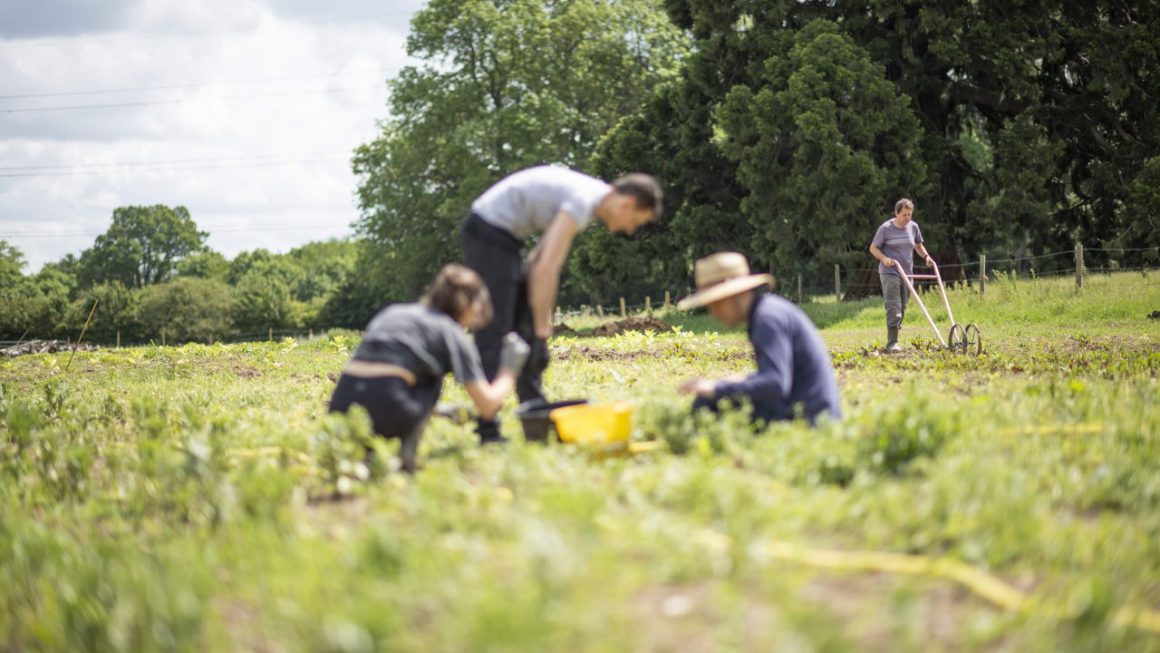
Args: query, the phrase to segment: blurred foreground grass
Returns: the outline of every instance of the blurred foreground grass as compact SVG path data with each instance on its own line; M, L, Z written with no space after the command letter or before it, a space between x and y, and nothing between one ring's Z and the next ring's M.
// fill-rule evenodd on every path
M309 342L136 348L77 354L66 374L67 354L30 356L0 363L0 650L533 651L971 651L1160 651L1160 635L1114 623L1113 615L1126 605L1160 609L1160 319L1160 286L1153 277L1125 274L1090 279L1082 295L1062 281L994 282L982 300L965 288L951 294L956 317L982 327L988 352L977 360L936 351L919 313L908 314L903 356L879 356L881 309L879 302L807 305L833 350L848 419L813 430L785 423L754 435L741 420L695 422L673 388L683 377L741 372L751 365L742 332L718 332L704 316L666 316L680 331L601 338L558 338L547 384L555 398L638 399L636 438L663 441L659 452L627 458L515 441L505 448L479 449L469 428L435 420L423 443L424 469L414 478L362 462L366 418L323 415L333 380L358 338L341 332ZM783 547L923 554L961 562L993 574L1034 598L1026 613L1004 612L944 579L877 572L826 572L778 557ZM506 433L516 437L519 427L506 410Z

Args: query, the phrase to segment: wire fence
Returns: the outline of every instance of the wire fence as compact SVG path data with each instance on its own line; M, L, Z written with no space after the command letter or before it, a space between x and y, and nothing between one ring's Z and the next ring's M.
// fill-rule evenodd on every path
M1005 276L1039 278L1075 277L1077 287L1082 288L1084 277L1096 274L1160 271L1160 247L1132 248L1085 248L1079 243L1075 249L1034 255L989 259L983 255L974 261L937 265L945 283L966 285L985 295L986 283ZM776 281L775 291L789 299L801 303L824 298L829 302L877 296L881 291L877 267L842 268L836 265L832 274L823 279L817 273L783 275ZM619 297L617 302L610 304L597 303L557 309L557 323L578 317L618 318L622 319L673 310L677 301L693 292L692 287L670 289L641 297ZM308 340L327 334L326 330L268 328L264 331L251 331L218 337L210 342L231 343L278 341L285 339ZM175 344L161 333L153 337L138 337L122 339L118 336L101 338L102 346L134 346ZM1 349L39 339L32 333L19 341L0 341ZM915 280L915 289L921 292L935 284L934 280ZM1124 266L1119 263L1125 255L1131 255L1134 265Z
M972 261L938 265L940 274L945 284L964 284L985 294L986 283L1004 275L1035 278L1076 277L1078 287L1082 287L1084 277L1095 274L1160 271L1160 247L1124 248L1085 248L1078 243L1075 249L1033 255L990 258L982 256ZM778 276L774 290L799 304L824 297L836 301L869 297L881 294L878 266L853 268L837 266L830 275L800 273ZM565 319L577 316L630 316L671 309L675 302L693 292L693 287L673 289L641 298L620 298L618 303L584 305L560 311L557 315ZM936 281L920 279L913 282L918 291L937 285ZM1119 261L1129 254L1136 264L1124 267ZM915 265L915 271L920 272L923 266Z

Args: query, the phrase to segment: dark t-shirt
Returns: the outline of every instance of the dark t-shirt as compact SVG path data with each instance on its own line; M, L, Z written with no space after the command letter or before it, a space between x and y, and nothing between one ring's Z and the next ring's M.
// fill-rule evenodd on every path
M485 379L477 351L461 326L445 313L419 303L390 305L376 314L367 327L362 340L353 357L358 360L395 364L414 372L420 384L439 381L450 371L459 382L464 384Z
M917 223L911 220L905 228L900 228L895 225L893 219L889 219L877 229L872 244L878 247L885 256L898 262L904 272L908 275L913 274L913 258L916 244L923 243L922 235ZM897 269L886 266L880 263L878 270L880 274L891 274L898 275Z
M747 395L753 402L754 416L768 421L793 419L795 406L801 404L805 417L812 423L824 412L834 419L841 418L840 396L830 358L818 330L804 312L784 298L773 294L763 294L756 298L750 311L748 327L749 337L755 349L757 372L742 381L717 383L716 389L717 397Z

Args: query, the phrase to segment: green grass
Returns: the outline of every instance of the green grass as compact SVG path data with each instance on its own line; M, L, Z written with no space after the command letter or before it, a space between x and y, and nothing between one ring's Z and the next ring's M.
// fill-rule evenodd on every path
M1071 280L1004 280L988 284L985 299L964 288L950 293L956 319L981 325L988 351L977 359L938 351L918 311L907 314L903 356L877 354L884 332L880 301L806 304L833 352L847 419L815 430L784 423L754 435L741 420L694 421L673 388L683 378L745 371L753 364L743 332L718 329L704 315L668 314L678 333L559 338L546 382L553 396L638 400L635 438L662 440L661 451L630 457L515 442L503 449L480 449L469 428L435 420L425 436L420 474L406 478L385 465L363 466L366 418L324 416L333 376L358 340L349 332L306 342L136 348L77 354L67 373L68 355L29 356L0 363L0 650L546 651L931 651L1160 651L1160 635L1116 624L1116 611L1128 605L1160 609L1160 322L1146 316L1160 307L1160 286L1152 276L1090 277L1079 294ZM943 577L868 571L829 571L781 559L778 550L795 549L894 552L954 560L992 574L1034 598L1026 612L1005 612ZM507 409L504 428L514 437L519 427ZM448 400L466 400L461 388L449 388Z

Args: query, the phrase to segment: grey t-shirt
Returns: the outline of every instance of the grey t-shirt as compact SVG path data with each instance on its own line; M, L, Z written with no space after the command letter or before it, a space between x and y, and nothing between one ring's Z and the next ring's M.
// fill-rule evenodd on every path
M593 220L595 207L613 189L606 182L566 168L557 166L537 166L514 173L503 179L484 192L472 205L472 211L490 224L503 229L520 239L545 231L559 211L565 211L576 219L579 229L584 229Z
M913 274L913 258L916 244L922 243L923 239L918 224L912 220L903 228L896 227L892 217L882 224L875 233L872 244L878 247L886 257L893 259L898 262L907 275ZM878 268L879 274L890 274L899 275L897 270L880 263Z
M352 359L395 364L414 372L420 384L439 381L450 371L459 382L464 384L484 379L478 352L461 326L445 313L422 304L412 303L390 305L373 316Z

